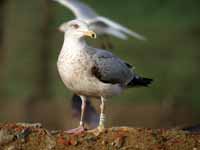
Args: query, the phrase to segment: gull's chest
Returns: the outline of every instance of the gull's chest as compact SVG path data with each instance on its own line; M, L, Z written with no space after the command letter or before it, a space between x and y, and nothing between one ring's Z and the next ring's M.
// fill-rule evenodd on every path
M68 88L73 88L75 84L79 83L81 81L86 80L88 80L84 78L89 76L91 71L90 71L93 64L91 60L89 55L85 52L76 52L72 53L64 53L59 56L58 63L58 67L59 73L62 79L66 86L70 87Z
M92 63L89 55L85 52L86 53L82 52L79 52L75 53L71 53L66 55L68 56L64 56L63 62L63 66L66 71L71 71L73 73L79 73L81 71L85 71L89 69L91 63Z

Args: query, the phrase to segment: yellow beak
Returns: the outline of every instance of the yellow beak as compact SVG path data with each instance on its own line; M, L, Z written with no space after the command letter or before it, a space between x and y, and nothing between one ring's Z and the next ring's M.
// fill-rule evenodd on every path
M88 36L95 39L96 37L96 33L92 31L83 31L84 35L87 36Z

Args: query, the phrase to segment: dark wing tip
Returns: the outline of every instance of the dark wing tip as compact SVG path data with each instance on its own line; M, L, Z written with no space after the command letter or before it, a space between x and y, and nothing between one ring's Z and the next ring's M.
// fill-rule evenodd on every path
M135 76L128 85L128 87L141 86L143 86L148 87L153 81L153 79L147 78L136 76Z
M150 78L143 78L141 79L143 84L144 85L148 86L148 85L152 84L152 83L154 80Z

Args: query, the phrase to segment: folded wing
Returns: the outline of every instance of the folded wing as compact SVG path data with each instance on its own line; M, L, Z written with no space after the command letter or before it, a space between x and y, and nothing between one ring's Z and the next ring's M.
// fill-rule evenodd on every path
M109 52L101 50L98 50L96 54L93 55L93 60L95 63L95 64L91 69L92 74L96 77L101 81L105 83L116 84L121 84L125 86L131 81L134 76L134 74L132 70L130 69L130 65L127 65L124 61L113 55Z

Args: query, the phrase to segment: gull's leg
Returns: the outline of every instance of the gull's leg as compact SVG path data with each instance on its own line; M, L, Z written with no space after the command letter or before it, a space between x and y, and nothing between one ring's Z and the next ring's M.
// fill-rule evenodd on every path
M100 35L99 37L101 41L101 43L100 48L104 49L108 49L112 50L114 47L111 42L109 36L104 34L105 35Z
M84 121L83 123L84 118L86 103L86 97L84 96L80 96L82 101L81 108L81 114L80 123L78 128L72 129L66 132L72 134L77 134L82 132L85 131L84 126Z
M100 48L105 49L106 49L106 44L105 40L104 35L100 35L99 37L100 41Z
M80 127L83 127L84 125L83 121L84 119L85 110L86 104L86 97L84 96L80 96L82 101L81 110L81 114L80 123Z
M100 115L99 124L97 128L89 131L87 132L93 133L97 136L98 135L102 132L104 131L105 117L105 113L104 115L105 109L105 103L106 99L103 97L101 97L101 101L100 110L101 110Z
M105 119L105 113L104 115L105 109L105 103L106 99L103 97L101 97L101 101L100 110L101 108L100 117L98 129L101 131L104 129Z
M111 50L115 48L113 46L108 35L104 35L104 39L106 47L106 49L110 49Z

